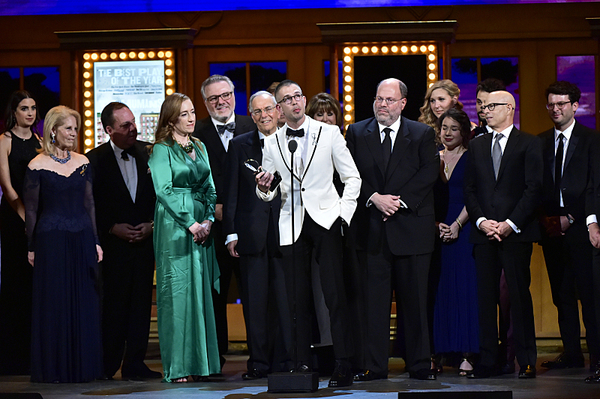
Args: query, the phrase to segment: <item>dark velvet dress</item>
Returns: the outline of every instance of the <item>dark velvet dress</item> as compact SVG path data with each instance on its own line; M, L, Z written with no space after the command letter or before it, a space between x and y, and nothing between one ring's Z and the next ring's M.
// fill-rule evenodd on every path
M3 196L0 205L0 218L2 258L1 270L0 307L0 374L29 374L31 335L32 268L27 259L27 237L25 231L25 223ZM31 139L23 140L13 134L11 141L11 151L8 157L11 185L19 197L23 199L23 186L28 163L37 155L36 151L40 146L37 136L32 134Z
M473 246L469 242L469 234L471 227L471 223L467 222L463 226L456 241L441 244L440 269L440 275L435 304L433 329L434 337L434 345L436 353L447 353L451 352L472 353L479 353L477 292L475 262L472 253ZM464 173L468 155L468 151L463 154L455 167L448 183L443 183L440 178L435 187L436 219L450 225L455 221L464 207L463 186Z
M30 250L35 252L33 280L33 292L31 378L32 382L82 382L94 380L102 375L102 362L99 297L97 283L98 267L95 246L97 242L90 168L85 164L76 169L69 177L45 169L35 170L27 169L24 197L26 209L26 220Z

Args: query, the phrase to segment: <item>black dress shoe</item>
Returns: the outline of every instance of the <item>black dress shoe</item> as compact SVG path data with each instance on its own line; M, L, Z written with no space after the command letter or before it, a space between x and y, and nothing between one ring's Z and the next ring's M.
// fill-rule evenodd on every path
M352 385L353 381L353 376L351 372L351 367L349 362L341 360L336 360L335 367L330 379L328 386L331 387L344 387Z
M242 379L245 380L255 380L259 379L264 378L267 376L267 372L258 370L259 369L252 369L242 375Z
M409 372L410 378L421 380L436 380L437 378L435 371L436 370L428 369L419 369L421 370L413 371Z
M585 381L587 383L600 383L600 368L598 368L593 375L586 378Z
M504 375L507 374L514 374L515 372L515 368L514 361L511 365L511 363L507 363L501 367L500 372L500 373Z
M129 379L158 379L163 377L160 372L153 371L144 364L144 365L136 368L121 370L122 378Z
M295 369L290 370L290 372L311 372L312 370L308 365L304 364L301 365Z
M521 379L527 379L536 378L536 370L534 366L528 365L526 366L521 368L519 372L518 378Z
M369 381L381 379L387 379L387 375L384 375L376 373L370 370L365 371L357 374L353 377L354 381Z
M495 374L492 367L484 366L480 365L476 365L472 371L466 375L468 377L466 378L475 379L479 379L488 378Z
M553 360L541 362L541 367L552 369L579 368L583 368L586 364L582 355L576 357L567 355L563 352Z

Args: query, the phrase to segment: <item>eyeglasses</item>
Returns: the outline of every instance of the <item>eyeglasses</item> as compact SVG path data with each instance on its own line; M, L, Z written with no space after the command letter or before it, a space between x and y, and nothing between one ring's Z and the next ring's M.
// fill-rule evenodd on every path
M501 105L508 105L508 103L489 103L491 104L483 105L482 104L481 109L483 112L486 108L490 111L494 111L495 107Z
M563 102L550 103L546 104L546 108L549 110L553 110L555 106L560 110L562 110L567 104L571 104L571 101L561 101Z
M388 105L392 105L401 100L402 99L387 98L383 98L379 96L375 96L377 97L374 97L375 103L381 104L382 103L385 101L387 104Z
M281 100L277 103L285 103L286 105L290 105L292 104L292 100L294 100L297 102L298 102L302 99L303 95L302 93L298 93L300 94L295 94L290 96L286 96Z
M259 117L261 116L263 112L268 115L272 114L275 109L275 107L273 106L269 106L262 109L256 109L251 112L252 115Z
M232 96L233 92L231 91L227 92L225 92L219 95L214 95L207 98L207 101L212 104L216 104L220 98L224 101L225 101L229 100Z

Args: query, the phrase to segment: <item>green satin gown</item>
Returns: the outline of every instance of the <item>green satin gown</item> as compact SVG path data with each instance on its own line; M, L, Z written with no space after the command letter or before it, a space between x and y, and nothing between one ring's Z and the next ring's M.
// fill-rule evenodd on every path
M221 372L211 288L219 290L219 270L211 237L202 245L194 243L193 236L188 229L194 222L214 221L216 195L206 149L202 143L195 141L196 160L192 159L179 145L156 144L148 161L157 198L155 214L154 247L156 262L158 326L161 355L165 382L191 375L205 376Z

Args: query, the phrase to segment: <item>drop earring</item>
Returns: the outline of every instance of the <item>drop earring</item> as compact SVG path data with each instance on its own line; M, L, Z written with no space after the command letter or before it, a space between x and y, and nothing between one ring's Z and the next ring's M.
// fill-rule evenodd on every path
M55 144L56 140L55 142L55 135L53 132L51 135L52 140L51 141L52 144Z

